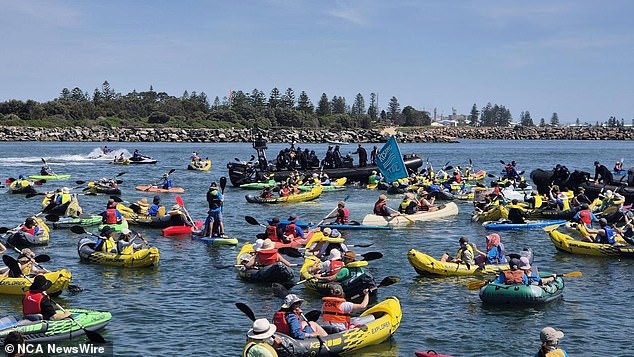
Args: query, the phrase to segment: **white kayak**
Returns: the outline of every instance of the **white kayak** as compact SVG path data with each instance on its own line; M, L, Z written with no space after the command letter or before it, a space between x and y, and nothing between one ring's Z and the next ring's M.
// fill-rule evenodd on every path
M402 215L391 217L382 216L373 214L369 214L365 216L362 222L362 225L391 225L389 226L398 225L406 225L415 223L440 219L451 216L457 215L459 211L458 207L455 202L450 202L439 207L439 209L435 211L423 211L408 215Z

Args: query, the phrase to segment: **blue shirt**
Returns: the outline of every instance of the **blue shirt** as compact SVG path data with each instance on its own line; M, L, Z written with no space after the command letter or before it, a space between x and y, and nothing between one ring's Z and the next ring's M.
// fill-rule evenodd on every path
M160 209L159 205L155 204L154 204L148 209L148 215L151 216L156 216L158 215L159 207Z
M166 179L163 181L162 188L167 189L172 188L172 180L170 179Z
M217 200L222 203L223 197L222 193L218 190L217 191ZM222 207L223 206L219 205L220 206L214 209L210 209L209 212L218 212L222 211Z
M489 264L502 264L507 262L507 260L503 253L504 249L504 247L502 243L500 243L500 245L496 247L493 248L487 252L486 259L486 263Z
M303 331L301 328L301 323L297 315L293 312L285 314L286 321L289 327L290 338L291 337L295 339L304 340L306 337L305 333L312 333L314 332L310 326L311 325L307 325Z

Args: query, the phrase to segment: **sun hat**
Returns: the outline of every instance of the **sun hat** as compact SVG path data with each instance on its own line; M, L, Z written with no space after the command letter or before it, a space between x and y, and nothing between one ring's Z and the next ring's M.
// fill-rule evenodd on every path
M130 229L126 228L122 229L120 233L125 235L132 234L132 231Z
M330 236L332 232L331 228L327 227L325 228L324 228L322 232L324 236Z
M262 250L274 249L275 248L275 244L271 241L272 240L268 238L263 241L263 243L261 249Z
M387 196L384 194L380 194L379 196L379 200L387 200Z
M532 269L528 258L526 257L520 257L520 264L519 269L524 270Z
M278 217L275 217L271 219L270 224L272 225L276 225L280 223L280 221Z
M108 226L106 226L101 230L100 235L103 237L108 237L115 231L112 227Z
M289 308L294 304L299 302L300 304L305 301L304 300L304 299L299 298L296 294L289 294L285 297L284 302L281 307L284 309L288 309Z
M338 205L345 207L345 201L338 201Z
M63 187L61 192L64 193L70 193L70 189L67 187Z
M296 221L298 217L296 217L298 216L294 213L290 215L288 219L288 220L292 222Z
M136 201L136 204L140 206L149 206L147 199L148 198L143 198L141 199Z
M350 260L355 260L356 258L356 253L350 250L344 254L344 258Z
M255 243L254 243L252 247L256 251L260 250L262 248L264 241L263 239L257 239Z
M276 325L272 324L265 318L254 320L252 329L248 330L247 337L249 338L259 340L263 340L268 338L272 336L276 331Z
M335 238L339 238L341 236L340 232L336 229L332 229L331 234L330 232L330 237Z
M612 190L606 190L605 192L605 196L608 197L612 196L613 192Z
M329 260L340 260L341 258L341 252L337 249L333 249L330 251Z
M459 243L461 244L466 243L470 242L469 241L468 237L463 237L465 236L461 237L460 236Z
M374 169L372 172L373 175L376 175L377 173L376 169L375 171Z
M37 275L34 279L28 291L39 292L45 291L52 286L52 282L46 279L47 278L43 275Z
M564 337L564 333L555 329L551 327L546 327L541 330L540 335L540 340L543 342L556 343L560 339Z

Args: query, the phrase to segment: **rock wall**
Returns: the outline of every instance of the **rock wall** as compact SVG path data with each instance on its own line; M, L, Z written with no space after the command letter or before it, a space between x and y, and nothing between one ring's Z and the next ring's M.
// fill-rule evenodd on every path
M360 129L339 131L298 129L292 130L272 130L262 133L269 142L317 142L340 141L355 143L376 142L385 142L391 133L395 132L399 142L438 142L449 143L464 139L521 140L634 140L634 130L630 128L574 127L517 127L499 128L481 127L477 128L467 127L433 127L421 129L404 128L403 132L398 128L391 128L384 130L366 130ZM249 129L189 129L167 128L112 128L102 127L38 128L14 127L0 127L0 141L51 141L116 142L120 141L131 142L251 142L251 134Z

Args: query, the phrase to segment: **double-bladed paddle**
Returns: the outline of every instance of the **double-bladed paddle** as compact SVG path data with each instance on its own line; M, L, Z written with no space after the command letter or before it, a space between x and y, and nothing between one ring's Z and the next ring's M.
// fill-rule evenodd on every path
M144 190L142 191L147 191L153 187L159 185L160 181L159 181L156 183L151 184ZM165 175L169 177L172 173L176 171L176 169L172 169L163 175Z
M470 290L476 290L481 288L489 283L489 281L485 280L471 280L466 283L466 287ZM583 273L579 271L575 271L567 273L561 275L557 274L558 276L569 277L580 277L584 274Z

